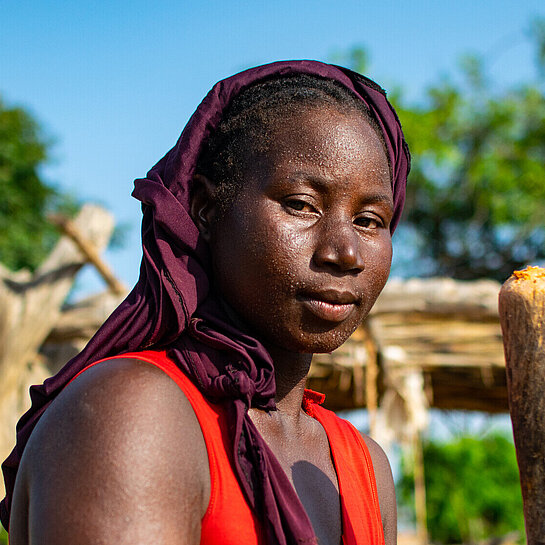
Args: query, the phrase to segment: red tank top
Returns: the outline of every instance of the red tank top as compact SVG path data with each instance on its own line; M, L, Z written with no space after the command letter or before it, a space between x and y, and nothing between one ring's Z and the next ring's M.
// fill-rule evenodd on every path
M221 404L215 404L208 401L164 352L145 351L119 355L107 359L132 358L145 361L161 369L173 379L185 394L195 412L202 431L209 459L211 490L209 504L201 525L201 545L265 545L265 540L258 519L247 504L234 471L226 416ZM348 422L338 417L334 413L319 406L324 398L323 394L306 390L303 402L305 412L320 422L324 428L328 438L338 479L342 513L342 545L385 545L372 460L366 445L358 431ZM83 372L90 367L105 360L100 360L88 366Z

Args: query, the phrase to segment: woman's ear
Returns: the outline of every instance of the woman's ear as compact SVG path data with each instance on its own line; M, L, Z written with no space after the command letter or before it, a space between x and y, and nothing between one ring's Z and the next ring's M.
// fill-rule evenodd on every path
M210 228L213 222L216 212L216 205L215 198L216 186L206 177L197 173L193 179L193 183L190 206L190 213L201 234L208 243L210 237Z

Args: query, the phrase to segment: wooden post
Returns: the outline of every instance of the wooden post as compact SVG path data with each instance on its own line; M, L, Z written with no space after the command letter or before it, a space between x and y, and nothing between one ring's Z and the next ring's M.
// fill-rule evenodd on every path
M426 498L423 448L420 433L415 431L412 441L414 468L415 511L416 517L416 524L417 538L419 545L428 545L427 518Z
M372 338L369 336L365 343L367 355L366 384L366 403L369 419L369 428L371 437L376 437L377 433L377 420L378 398L378 376L379 372L378 363L378 355L376 346Z
M527 539L528 545L545 545L545 269L530 267L522 271L517 271L504 283L499 296L499 308L504 344L510 410L521 483Z

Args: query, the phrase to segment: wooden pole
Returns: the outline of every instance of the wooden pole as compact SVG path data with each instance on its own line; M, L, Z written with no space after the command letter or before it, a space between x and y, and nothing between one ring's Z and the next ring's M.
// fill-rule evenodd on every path
M421 437L419 432L415 432L412 441L412 446L414 461L414 476L415 506L416 522L417 540L419 545L428 545L427 518L426 498L423 447Z
M369 419L369 428L371 437L377 437L377 431L378 387L378 371L377 352L376 347L372 339L368 337L365 342L367 356L366 381L366 403Z
M499 311L504 343L509 403L521 483L527 539L528 545L545 545L545 269L530 267L522 271L515 271L502 287L499 297Z

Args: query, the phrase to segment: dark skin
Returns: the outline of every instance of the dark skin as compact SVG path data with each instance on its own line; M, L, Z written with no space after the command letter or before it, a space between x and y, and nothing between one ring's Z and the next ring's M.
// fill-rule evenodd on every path
M303 390L313 352L331 351L341 345L365 317L387 280L391 258L390 222L394 211L388 164L380 139L361 115L321 107L290 118L274 130L274 144L265 157L253 158L244 184L228 211L220 213L214 202L215 186L203 177L197 177L191 213L211 248L216 286L238 319L264 342L275 362L277 412L250 411L250 416L280 462L306 509L321 545L339 545L341 537L340 504L337 479L326 435L321 425L301 410ZM90 369L66 387L39 422L26 447L16 485L11 525L10 545L103 544L148 543L151 535L155 544L198 545L200 538L200 521L207 508L210 495L210 479L206 448L195 414L183 393L165 373L142 361L120 359ZM396 543L395 493L388 462L380 447L365 436L373 460L387 545Z

